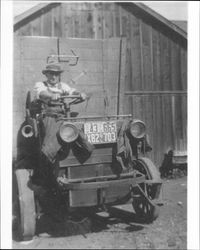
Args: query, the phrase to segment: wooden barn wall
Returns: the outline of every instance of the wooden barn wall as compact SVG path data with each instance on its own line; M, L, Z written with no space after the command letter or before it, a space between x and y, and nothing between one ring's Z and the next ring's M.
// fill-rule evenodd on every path
M118 102L123 102L123 95L118 100L118 83L120 78L123 87L125 84L126 39L115 38L103 40L85 39L70 39L60 38L36 37L16 36L14 40L14 74L13 97L13 153L16 154L17 137L17 133L25 117L25 105L27 92L31 90L31 97L34 98L34 85L36 82L45 80L45 76L41 73L45 66L47 57L51 54L65 54L72 55L71 49L80 57L76 66L71 66L65 61L60 62L65 71L61 77L61 81L66 82L72 87L76 88L78 90L91 94L90 99L86 102L72 106L70 111L79 112L80 116L89 115L111 115L124 112L121 109L117 110ZM85 74L74 84L70 80L78 77L84 70ZM73 58L70 63L71 64L75 63ZM121 58L121 65L119 65L119 58Z
M127 39L127 50L126 71L124 91L124 104L123 108L125 113L133 113L135 117L143 119L146 123L153 149L151 156L159 166L163 159L163 155L169 148L179 151L187 151L187 137L187 48L185 44L184 38L176 37L173 32L167 32L158 25L154 19L153 23L141 15L137 15L132 11L115 3L85 2L83 3L63 3L43 13L37 15L29 22L15 31L16 35L44 36L61 37L66 38L70 37L81 38L104 39L125 36ZM111 83L104 82L105 86L112 89ZM111 63L105 60L105 68ZM99 85L94 87L97 91ZM92 64L91 67L96 67Z
M141 119L146 122L149 135L153 150L150 155L160 167L163 159L163 154L170 149L183 152L187 152L187 49L184 43L180 44L173 38L150 25L141 19L128 13L127 17L131 24L130 47L127 59L127 74L125 97L125 102L126 112L130 112L136 117Z

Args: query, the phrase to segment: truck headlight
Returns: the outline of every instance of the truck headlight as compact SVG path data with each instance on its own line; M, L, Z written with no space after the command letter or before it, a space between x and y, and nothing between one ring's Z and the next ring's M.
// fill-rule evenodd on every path
M77 127L71 123L65 123L65 122L60 126L59 131L59 135L63 142L69 143L75 141L77 138L79 134Z
M130 132L133 137L137 139L139 139L143 138L146 132L146 128L145 123L140 120L133 120L130 125Z

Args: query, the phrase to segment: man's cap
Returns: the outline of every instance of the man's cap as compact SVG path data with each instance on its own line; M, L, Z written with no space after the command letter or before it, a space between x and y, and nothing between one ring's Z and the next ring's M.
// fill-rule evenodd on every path
M47 64L45 69L42 70L42 73L45 74L47 72L56 72L61 73L65 70L62 69L60 64L56 63L50 63L48 64Z

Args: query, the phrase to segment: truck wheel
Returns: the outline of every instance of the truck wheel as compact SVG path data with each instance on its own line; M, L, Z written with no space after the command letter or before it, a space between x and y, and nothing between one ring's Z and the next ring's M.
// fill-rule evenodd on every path
M143 157L144 158L140 158L135 161L136 165L136 169L146 176L147 183L141 183L139 187L140 189L141 190L137 190L137 188L134 188L134 191L132 204L138 219L143 222L151 222L157 218L159 214L159 210L158 206L154 204L152 200L158 199L160 195L161 187L162 183L161 181L159 172L156 167L150 159ZM141 194L144 193L145 195Z
M137 216L137 218L138 222L145 223L150 223L156 219L159 215L159 210L157 206L149 203L142 197L137 197L139 198L133 198L133 200L132 205L134 209Z
M17 217L16 221L17 221L18 234L19 240L30 240L35 235L36 223L36 214L35 207L34 192L28 187L30 172L32 170L23 169L19 169L15 171L17 184L18 196L17 203L18 210Z

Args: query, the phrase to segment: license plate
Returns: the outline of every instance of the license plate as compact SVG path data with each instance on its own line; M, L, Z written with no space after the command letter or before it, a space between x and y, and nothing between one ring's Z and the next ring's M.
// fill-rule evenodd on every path
M89 142L93 144L110 143L116 142L117 136L117 127L116 122L112 121L103 122L99 121L97 122L86 122L84 125L84 132Z

